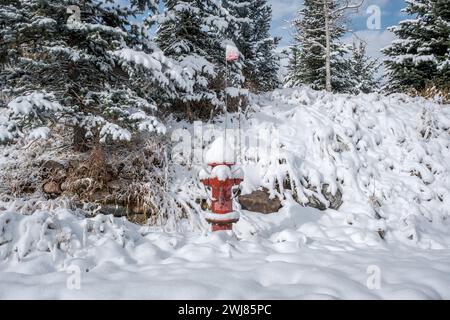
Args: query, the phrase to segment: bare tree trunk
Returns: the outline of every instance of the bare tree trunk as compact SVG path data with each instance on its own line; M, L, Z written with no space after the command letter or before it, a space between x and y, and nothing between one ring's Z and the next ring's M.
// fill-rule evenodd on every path
M194 115L192 109L191 102L187 102L186 105L186 110L187 116L189 123L192 123L194 119Z
M330 19L330 15L328 3L328 0L323 0L324 6L325 27L326 41L326 67L325 65L326 71L326 91L330 92L332 91L331 76L331 44Z
M350 0L344 0L345 5L342 7L332 11L329 6L328 0L323 0L324 10L325 25L326 43L326 90L331 93L332 89L331 76L332 76L331 69L331 30L333 21L338 13L342 13L347 10L355 9L358 10L363 4L365 0L362 0L358 3L354 3Z
M79 152L86 152L89 148L87 144L86 137L86 131L84 128L77 126L76 125L73 129L73 147L74 151Z

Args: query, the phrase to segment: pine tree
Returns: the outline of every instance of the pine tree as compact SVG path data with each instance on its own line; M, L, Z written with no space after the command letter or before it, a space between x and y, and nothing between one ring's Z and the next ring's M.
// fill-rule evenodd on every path
M356 43L354 42L351 50L352 54L351 58L348 59L350 72L353 83L352 93L356 94L363 93L370 93L376 91L378 88L378 83L375 78L375 74L378 69L380 65L378 61L366 55L366 51L367 45L363 42Z
M288 50L284 50L289 60L287 67L287 71L285 80L285 84L289 87L294 87L298 86L302 84L302 69L300 66L299 49L299 45L292 45Z
M224 6L233 18L228 29L228 35L232 39L239 49L244 59L243 74L245 77L245 87L257 91L268 91L278 87L280 83L278 78L279 62L279 57L275 51L280 39L271 37L270 32L270 27L272 16L272 11L271 7L266 0L223 0Z
M388 71L389 81L385 89L391 92L406 92L412 90L422 90L429 86L435 86L443 88L450 87L450 8L447 0L406 0L407 6L403 11L414 17L400 22L400 26L395 26L389 29L399 38L382 51L389 57L385 62Z
M270 32L270 28L272 17L272 8L267 2L267 0L256 0L252 2L250 19L252 20L254 25L252 33L253 35L252 41L254 49L252 81L258 91L270 91L280 86L279 74L278 74L280 66L280 57L275 51L279 43L280 39L278 38L271 37Z
M158 104L175 94L176 85L183 82L172 71L172 63L162 55L146 36L146 31L129 23L129 17L137 14L142 10L155 10L152 0L134 0L130 8L126 9L105 1L30 0L26 1L4 0L0 8L0 80L3 96L0 107L0 131L4 140L13 140L20 137L45 137L56 124L73 128L73 144L76 149L82 149L86 140L94 143L115 140L130 140L133 134L139 131L164 132L164 127L154 115ZM81 20L77 18L78 7Z
M330 43L331 86L333 91L338 92L350 92L352 85L351 76L345 56L348 51L347 47L339 41L345 32L341 13L331 14L336 9L337 5L334 0L305 0L304 6L299 12L299 16L294 22L296 32L291 50L293 57L288 68L288 74L286 80L288 86L308 85L317 90L327 89L327 66L326 62L327 50L327 34L324 10L324 1L327 1Z
M164 12L147 20L148 24L158 23L156 40L165 55L177 61L181 68L187 71L191 78L186 83L185 90L171 102L186 112L190 120L200 115L209 116L210 110L224 105L222 96L225 53L224 48L224 36L229 23L219 3L211 0L164 0Z
M251 1L247 0L222 0L223 9L224 9L228 17L228 26L225 31L225 37L230 44L236 46L240 53L240 57L238 61L228 64L229 69L228 78L230 78L229 84L233 87L232 92L245 86L247 89L253 68L253 45L251 41L252 39L252 21L250 20L251 6Z

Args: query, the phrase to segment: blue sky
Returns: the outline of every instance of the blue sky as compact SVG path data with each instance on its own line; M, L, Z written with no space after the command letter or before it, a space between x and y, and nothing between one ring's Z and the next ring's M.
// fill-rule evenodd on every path
M394 38L393 34L386 29L390 26L395 25L407 16L400 11L406 6L404 0L365 0L364 6L358 12L351 15L349 25L355 35L367 42L368 48L368 55L381 59L382 55L379 51L390 43ZM296 13L303 4L303 0L268 0L272 4L273 12L272 35L283 37L280 46L283 48L289 45L291 41L292 30L289 22L295 17ZM367 26L367 21L370 15L366 13L367 8L372 5L377 5L381 10L381 30L369 30ZM354 36L353 34L347 34L345 41L351 43ZM353 2L360 2L357 0L353 0Z
M400 11L406 6L405 0L365 0L363 6L358 13L352 13L349 20L349 26L352 30L352 33L347 34L344 40L347 43L352 43L355 35L367 43L367 54L378 59L384 58L379 50L385 47L394 39L394 35L386 29L390 26L395 25L400 21L406 18L406 15ZM287 48L291 42L293 30L290 26L290 22L296 15L298 11L303 5L303 0L267 0L272 5L273 13L273 18L271 31L273 35L281 37L280 49ZM370 16L366 11L368 7L376 4L381 9L381 26L380 30L369 30L367 27L367 20ZM129 0L116 0L126 4ZM361 0L350 0L353 2L358 2Z

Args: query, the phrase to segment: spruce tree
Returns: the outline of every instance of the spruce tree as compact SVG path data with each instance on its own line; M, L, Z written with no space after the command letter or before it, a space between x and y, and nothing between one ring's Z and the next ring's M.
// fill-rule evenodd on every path
M353 85L351 92L355 94L364 93L370 93L376 91L378 88L378 83L376 79L375 80L375 75L380 65L380 64L377 60L366 55L366 51L367 45L363 42L358 43L354 42L351 50L352 54L350 59L348 59L349 64L349 68Z
M272 11L271 7L266 0L224 0L223 4L232 17L228 30L228 35L232 39L239 49L243 57L243 74L245 77L245 87L257 91L269 91L279 86L278 72L279 68L279 57L276 53L275 50L279 42L279 38L273 38L270 34L270 27L272 16Z
M76 149L84 149L86 141L103 142L114 140L130 140L134 133L139 131L164 132L164 127L155 116L157 105L175 93L176 85L183 83L171 70L172 65L147 38L145 30L129 23L129 18L145 10L155 10L152 0L133 0L128 9L119 6L110 1L87 0L79 1L57 0L4 0L0 8L0 80L3 97L0 108L2 122L0 124L3 140L13 140L20 137L45 137L56 124L73 128L73 144ZM81 20L76 17L78 7Z
M299 12L299 17L293 21L296 32L291 50L293 57L290 62L286 83L289 86L309 85L316 90L321 90L326 89L326 51L327 33L325 25L324 1L327 1L330 27L331 86L333 91L338 92L347 92L351 91L352 83L345 55L348 53L348 48L340 41L345 31L341 14L333 15L330 13L338 7L334 0L305 0L304 6Z
M407 92L413 90L422 90L429 86L434 86L448 89L450 82L450 8L448 0L406 0L407 6L403 11L412 16L411 18L400 22L399 26L389 28L398 38L388 47L382 51L389 57L385 61L388 73L389 79L386 89L391 92Z
M280 86L279 74L278 74L280 66L280 57L275 51L281 39L272 37L270 34L270 28L272 17L272 8L267 2L267 0L254 0L252 2L250 19L253 21L252 41L254 50L253 63L253 72L251 75L252 82L258 91L270 91Z
M189 119L199 116L209 116L211 108L215 109L223 105L223 98L221 94L224 88L223 83L225 53L224 49L225 31L228 26L228 21L219 3L211 0L164 0L164 12L147 20L148 25L158 23L156 41L166 56L174 59L189 76L189 80L185 85L185 90L172 100L172 104L186 112Z

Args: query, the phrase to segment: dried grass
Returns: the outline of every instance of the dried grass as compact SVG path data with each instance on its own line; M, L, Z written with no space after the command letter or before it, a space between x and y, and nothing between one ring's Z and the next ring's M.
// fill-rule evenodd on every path
M434 101L443 104L449 104L450 102L450 87L444 88L439 88L435 86L428 86L422 90L418 91L419 90L414 90L409 93L411 96L418 97L423 97Z

